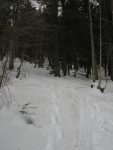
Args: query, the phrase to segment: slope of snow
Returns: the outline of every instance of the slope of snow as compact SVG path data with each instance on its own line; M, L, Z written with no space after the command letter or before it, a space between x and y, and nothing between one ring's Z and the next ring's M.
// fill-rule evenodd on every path
M1 90L0 95L0 105L4 104L8 106L0 107L0 150L113 150L113 116L112 118L113 110L113 83L109 81L107 89L103 95L95 86L92 90L90 87L92 81L85 79L81 79L70 77L56 78L50 75L47 70L43 69L34 69L32 64L25 64L22 69L22 73L19 79L12 78L8 86ZM15 76L15 71L10 76ZM7 105L7 100L9 101Z

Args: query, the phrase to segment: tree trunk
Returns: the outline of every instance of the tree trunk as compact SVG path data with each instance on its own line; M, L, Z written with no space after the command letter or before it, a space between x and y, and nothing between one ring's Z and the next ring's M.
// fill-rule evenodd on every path
M111 65L110 64L111 67L111 79L113 82L113 56L111 59L111 63L110 61Z
M111 59L110 60L111 72L111 79L113 82L113 46L112 46ZM112 12L111 10L112 16L112 26L113 24L113 0L111 0L111 6Z
M98 76L97 65L95 53L94 40L93 30L92 17L90 4L90 0L89 1L89 12L90 24L90 28L91 42L92 56L92 68L93 82L95 82L98 78Z
M14 61L15 53L14 49L13 42L11 42L9 53L9 70L12 70L14 67Z
M54 75L60 77L60 71L59 58L57 52L55 52L54 57Z
M68 75L67 74L67 66L65 53L63 57L62 68L64 76Z
M14 67L14 53L13 49L10 50L9 59L9 70L12 70Z
M1 88L3 83L5 74L6 74L7 68L8 56L9 55L6 55L6 59L4 63L3 64L2 76L1 74L0 78L0 88Z

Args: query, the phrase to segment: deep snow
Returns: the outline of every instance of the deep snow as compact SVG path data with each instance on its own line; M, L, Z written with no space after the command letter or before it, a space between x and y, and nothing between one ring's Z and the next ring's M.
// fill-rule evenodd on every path
M92 90L90 87L92 81L84 78L80 79L81 78L68 77L56 78L49 74L46 69L40 69L36 68L34 69L32 64L25 63L22 69L22 73L19 79L14 78L16 70L10 74L11 78L9 82L8 86L4 87L0 92L0 150L113 150L113 90L113 83L109 80L107 90L102 94L98 89L97 91L96 85Z

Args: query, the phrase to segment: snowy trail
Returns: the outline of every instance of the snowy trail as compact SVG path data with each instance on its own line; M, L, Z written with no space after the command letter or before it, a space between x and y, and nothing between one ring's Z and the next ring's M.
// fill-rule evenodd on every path
M59 126L60 132L58 132L60 136L59 135L60 142L59 140L60 144L60 147L56 149L60 149L64 150L68 148L73 149L71 150L77 149L79 136L78 127L79 127L78 124L78 119L79 119L77 115L78 115L76 109L76 108L69 99L70 95L68 95L72 93L65 91L67 92L65 92L62 86L57 88L56 89L56 85L53 84L53 90L55 91L54 95L55 99L54 98L55 102L57 115L59 119L57 119L58 124ZM69 91L69 89L67 90Z
M90 147L92 147L91 138L91 125L90 127L91 122L89 114L88 105L88 100L84 101L84 99L80 99L80 121L81 119L80 126L80 133L79 146L80 148L78 149L83 150L89 150L93 149Z
M63 132L60 124L60 114L59 107L58 107L55 95L52 96L53 99L52 100L54 111L51 116L52 126L53 129L50 131L48 139L47 148L46 146L47 150L51 150L56 149L56 147L57 141L58 141L63 137L63 133L61 132Z
M113 120L112 116L113 112L113 107L110 105L113 104L113 95L111 92L108 99L108 95L99 93L96 89L89 88L90 82L83 80L72 79L66 78L55 78L48 75L47 71L41 70L36 71L31 65L29 68L29 77L25 79L22 78L22 80L12 79L12 84L9 85L10 90L15 100L12 104L8 109L2 108L0 112L0 150L113 150L113 145L112 147L113 139ZM19 112L26 103L29 103L28 115L21 115ZM28 124L27 119L31 119L32 124ZM12 138L9 137L12 136Z

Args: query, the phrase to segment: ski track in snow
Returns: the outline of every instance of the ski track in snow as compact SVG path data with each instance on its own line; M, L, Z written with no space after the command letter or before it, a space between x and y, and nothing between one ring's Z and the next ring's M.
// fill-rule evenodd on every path
M107 150L113 150L113 145L112 147L113 139L113 118L112 120L113 107L110 105L113 101L110 103L106 103L107 97L98 92L100 91L93 90L88 87L88 83L86 81L82 82L78 80L74 80L54 78L46 74L44 70L37 71L31 67L29 73L29 78L20 80L15 79L12 81L13 85L10 85L10 89L13 94L15 98L15 102L14 102L9 110L2 109L0 117L0 150ZM24 120L19 113L22 107L25 103L30 103L30 107L38 107L35 109L29 109L30 114L27 116L33 119L33 125L29 125L25 124ZM20 140L23 134L24 136L23 141ZM9 124L11 131L7 129ZM12 132L12 140L9 138ZM20 133L16 130L19 129ZM23 132L21 129L23 126ZM113 95L109 96L113 97ZM16 140L15 135L17 138Z

